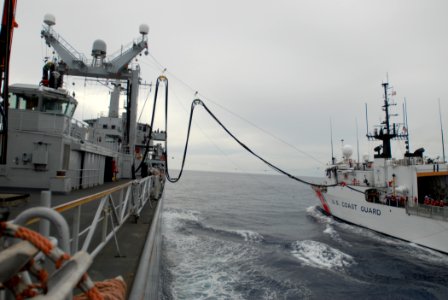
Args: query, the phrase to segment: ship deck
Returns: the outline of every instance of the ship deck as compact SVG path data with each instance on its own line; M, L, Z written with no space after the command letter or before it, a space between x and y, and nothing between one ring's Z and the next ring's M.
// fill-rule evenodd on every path
M150 228L154 213L156 209L156 205L149 205L149 202L142 210L138 219L130 218L123 224L117 234L119 249L119 254L114 239L111 239L98 255L95 258L93 263L88 272L88 273L94 281L98 281L115 277L121 275L125 280L128 287L128 292L131 287L139 262L140 257ZM86 189L73 191L69 194L52 194L52 207L106 190L127 182L129 180L122 180L110 183ZM28 200L19 206L11 207L9 220L13 219L22 211L29 208L36 207L40 205L41 190L34 189L30 190L7 188L0 188L0 195L5 194L25 193L29 195ZM83 212L81 216L81 222L87 222L91 220L96 208L92 202L92 209ZM63 214L70 225L70 215ZM97 235L95 238L101 238Z

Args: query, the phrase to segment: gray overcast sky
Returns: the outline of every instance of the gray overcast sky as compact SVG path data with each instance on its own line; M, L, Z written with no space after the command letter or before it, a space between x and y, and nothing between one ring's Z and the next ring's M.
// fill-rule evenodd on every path
M189 106L197 89L209 106L236 135L267 159L296 174L320 175L330 158L330 138L329 121L332 117L336 156L340 157L341 139L354 146L356 155L356 122L358 123L361 153L374 153L371 149L379 143L366 142L364 105L368 102L370 127L381 119L382 83L388 72L390 81L397 93L396 100L400 109L403 98L407 99L412 149L424 147L428 156L436 157L442 153L437 99L441 99L443 121L448 127L448 32L448 1L385 0L365 1L356 0L258 1L169 0L165 1L19 0L16 18L19 25L14 34L11 82L39 83L43 58L49 53L39 35L44 14L51 13L56 16L55 30L79 51L89 56L93 41L99 37L105 41L111 54L138 36L138 26L143 22L150 26L149 51L168 71L170 82L170 158L173 168L179 162L186 129ZM233 142L199 109L196 115L186 168L204 170L260 172L268 168L247 155ZM85 87L82 80L77 80L75 88L80 104L76 117L91 117L107 111L108 101L107 90L90 84ZM142 56L139 60L144 81L153 82L161 72L152 58ZM149 90L142 88L139 106L143 106ZM220 107L224 107L259 127L263 132ZM397 155L404 153L404 144L394 146ZM284 144L266 133L271 133L290 145ZM146 108L143 119L150 113Z

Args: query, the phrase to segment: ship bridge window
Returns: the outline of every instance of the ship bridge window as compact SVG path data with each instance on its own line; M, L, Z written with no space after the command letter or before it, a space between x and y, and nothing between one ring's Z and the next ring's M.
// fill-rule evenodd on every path
M65 115L71 118L72 117L73 117L76 107L76 104L72 102L68 104L67 109Z
M43 101L43 107L42 111L50 113L58 114L62 114L68 116L68 117L72 117L74 113L76 107L75 103L67 101L68 100L62 99L48 98L44 98Z
M67 102L61 101L57 99L45 98L44 97L43 104L43 111L46 112L58 114L63 114L66 108L67 104Z
M37 110L39 100L37 96L33 95L29 95L19 94L10 93L9 96L9 107L13 109L28 110Z

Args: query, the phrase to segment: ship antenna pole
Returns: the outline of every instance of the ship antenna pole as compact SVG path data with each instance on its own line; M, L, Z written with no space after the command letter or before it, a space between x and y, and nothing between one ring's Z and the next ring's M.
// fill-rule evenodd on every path
M332 120L330 116L330 131L331 147L331 161L333 166L335 163L335 159L333 149L333 139L332 124Z
M391 142L390 144L391 137L390 126L389 105L388 92L387 94L389 82L388 84L388 82L382 84L384 89L384 102L385 118L386 132L384 137L383 138L383 156L386 160L391 158Z
M442 122L441 107L440 102L440 98L438 99L439 113L440 124L441 132L442 149L443 153L443 162L445 162L445 154L444 139L444 135Z
M356 127L356 131L357 147L357 162L359 166L360 161L360 157L359 144L359 140L358 125L357 118L355 118Z
M369 131L368 116L368 110L367 103L365 103L365 107L366 121L366 125L367 135L369 135Z
M411 146L409 142L409 131L408 114L408 101L407 103L406 98L404 98L404 109L405 113L404 114L406 117L406 133L407 149L409 153Z

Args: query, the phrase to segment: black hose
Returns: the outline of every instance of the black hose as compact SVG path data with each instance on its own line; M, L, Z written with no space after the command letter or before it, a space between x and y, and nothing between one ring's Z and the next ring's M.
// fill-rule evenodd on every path
M153 126L155 117L156 105L158 97L158 90L160 81L166 81L166 97L165 101L167 104L168 100L168 81L165 76L160 76L157 78L155 90L153 107L150 127L148 140L146 144L145 151L141 161L135 172L138 172L142 166L142 165L146 158L149 151L150 142L152 139Z
M193 116L195 107L201 105L206 111L221 127L226 133L244 149L267 165L275 171L301 183L315 187L332 187L340 185L337 183L328 185L324 184L318 184L310 182L295 176L276 166L260 156L241 141L232 133L227 128L206 105L203 101L199 99L192 100L186 140L184 148L180 172L176 178L171 177L169 173L168 159L166 158L165 168L165 175L168 181L174 183L180 180L182 175L186 159ZM157 80L156 84L153 108L150 131L150 140L152 137L152 130L154 121L158 91L159 81L165 81L165 131L165 157L169 158L168 149L168 79L164 76L160 76ZM142 162L143 162L149 150L149 140L147 146ZM362 194L363 192L348 186L347 187ZM136 171L140 170L141 164L140 164Z

